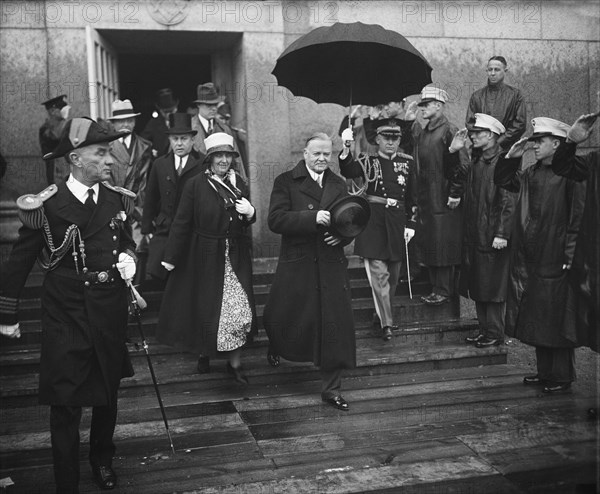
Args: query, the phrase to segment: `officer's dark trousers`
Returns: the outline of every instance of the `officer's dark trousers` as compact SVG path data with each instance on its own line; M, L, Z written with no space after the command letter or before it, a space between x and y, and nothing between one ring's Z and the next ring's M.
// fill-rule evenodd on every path
M82 407L58 406L51 406L50 415L50 427L55 479L58 493L77 493L80 475L79 460L80 438L79 429L82 413ZM105 406L93 407L90 434L90 444L89 461L92 466L111 466L115 448L112 438L116 424L117 410L116 395L111 405Z
M536 346L536 355L538 376L542 379L551 383L562 384L573 382L576 378L574 350L573 348L547 347L542 347Z
M322 383L321 390L321 395L323 399L335 398L340 395L342 369L336 369L334 370L321 370L321 379Z
M432 286L432 293L447 297L454 295L455 287L455 266L451 265L452 266L428 266L430 282Z
M475 301L477 317L480 327L480 333L491 339L504 339L505 319L505 302L481 302Z

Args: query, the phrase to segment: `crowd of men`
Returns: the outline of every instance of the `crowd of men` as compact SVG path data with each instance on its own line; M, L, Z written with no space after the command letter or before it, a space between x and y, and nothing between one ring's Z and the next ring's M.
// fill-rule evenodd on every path
M432 307L448 303L457 292L475 301L479 332L465 340L479 348L502 345L506 334L536 347L537 375L523 377L525 385L541 385L545 394L567 391L575 379L574 348L583 344L599 351L598 152L578 158L574 148L589 137L597 114L582 115L572 126L541 115L532 119L533 135L526 137L526 104L520 91L503 82L508 68L505 58L495 55L487 62L488 85L471 95L464 128L460 129L445 116L449 95L437 86L425 86L417 104L387 103L371 109L354 128L341 131L340 176L331 171L333 141L326 133L316 132L307 139L302 161L275 179L268 214L268 226L283 237L280 258L263 320L270 340L268 362L277 367L280 358L313 362L321 369L323 402L345 412L350 407L341 394L341 372L356 365L356 346L344 247L354 241L355 253L363 259L383 340L389 342L400 328L394 319L393 300L404 266L410 282L410 257L428 272L432 291L421 300ZM118 481L112 466L119 380L133 373L126 346L128 286L149 276L166 283L174 264L165 263L165 250L183 192L204 183L220 193L214 199L234 220L241 211L254 221L256 211L237 191L235 175L246 181L245 131L229 126L230 109L211 82L199 85L193 107L179 113L177 100L170 88L157 91L156 114L139 135L135 131L137 114L130 100L114 100L111 117L104 121L68 117L69 107L63 96L44 102L49 117L39 134L50 186L40 193L24 195L17 201L23 226L0 282L0 330L4 336L19 337L18 298L36 258L47 271L42 306L43 339L40 369L40 402L51 406L50 425L57 492L79 492L79 428L82 406L94 407L90 436L90 465L100 489L113 489ZM371 215L360 233L346 237L336 226L334 207L355 195L365 202ZM234 171L200 182L221 159ZM528 144L532 142L536 163L523 170L522 159ZM197 371L209 372L209 364L200 357ZM237 382L248 383L237 366ZM69 168L58 173L63 158Z

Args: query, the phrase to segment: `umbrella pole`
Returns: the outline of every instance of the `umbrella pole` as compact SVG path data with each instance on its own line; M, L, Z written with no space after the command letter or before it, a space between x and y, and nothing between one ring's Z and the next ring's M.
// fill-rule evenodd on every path
M406 261L406 265L407 275L409 290L410 299L412 300L413 296L411 282L409 262L408 242L405 237L405 241Z
M141 311L136 294L137 293L130 280L127 280L126 282L130 292L131 300L131 305L133 314L136 319L138 329L142 342L142 346L144 350L153 383L167 434L173 454L175 454L175 450L171 436L165 410L159 389L152 362L149 353L148 347L142 327L141 320Z
M351 128L351 124L352 108L352 84L350 87L350 102L348 116L348 128Z

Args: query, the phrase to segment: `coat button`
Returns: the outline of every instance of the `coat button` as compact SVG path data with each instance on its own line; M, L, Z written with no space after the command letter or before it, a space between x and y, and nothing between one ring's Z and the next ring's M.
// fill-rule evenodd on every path
M90 285L90 282L88 281L87 281L83 284L87 287L91 286Z
M113 250L112 253L112 254L116 256L117 254L117 250Z
M114 241L117 241L117 236L116 235L112 237L113 242Z
M308 204L308 206L307 206L309 210L312 210L314 208L313 204Z

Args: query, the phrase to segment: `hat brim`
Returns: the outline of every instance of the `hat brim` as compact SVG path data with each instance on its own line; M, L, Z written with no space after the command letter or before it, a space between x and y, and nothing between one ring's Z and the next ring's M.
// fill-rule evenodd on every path
M197 134L197 130L191 129L183 129L171 128L166 131L165 130L165 134L170 135L181 135L186 134L195 135Z
M436 101L441 103L445 103L443 101L433 98L428 98L421 100L418 104L417 102L417 106L423 106L429 103L429 102Z
M542 137L553 137L559 139L564 139L567 137L565 136L559 136L555 135L550 132L542 132L538 133L534 133L526 140L531 141L532 141Z
M118 120L122 119L133 118L140 115L142 113L133 113L129 114L126 114L109 117L106 119L111 121L114 120Z
M239 153L229 145L223 145L219 146L216 146L210 149L207 153L204 159L204 162L207 162L210 157L215 154L224 152L232 155L237 158L238 156L239 158Z
M64 157L68 152L74 151L96 144L101 144L111 142L122 137L132 134L129 130L117 131L119 132L108 133L105 137L89 142L85 141L80 145L76 147L72 146L68 138L62 138L55 150L43 156L43 160L50 160Z
M197 104L202 104L200 103L207 104L217 104L222 101L221 100L220 98L215 98L217 99L209 100L195 100L194 103Z
M359 235L366 227L370 218L371 211L369 203L365 198L358 196L347 196L338 200L329 208L331 220L329 231L334 234L345 239L352 239Z

